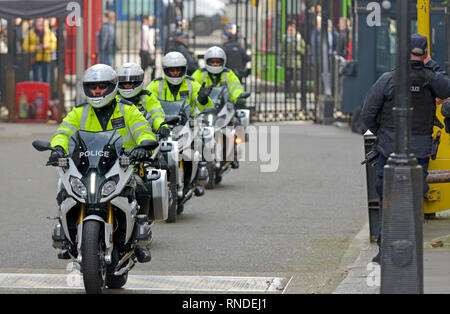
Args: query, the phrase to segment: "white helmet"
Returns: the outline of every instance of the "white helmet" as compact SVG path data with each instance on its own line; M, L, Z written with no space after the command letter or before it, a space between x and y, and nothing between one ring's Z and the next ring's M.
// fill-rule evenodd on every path
M131 98L139 94L143 90L144 80L144 72L140 65L133 63L126 63L119 67L117 72L118 76L118 90L121 96L127 99ZM130 88L126 88L122 85L125 83L132 83L134 87Z
M213 46L208 49L205 53L204 57L206 65L206 70L211 73L213 74L217 74L222 73L224 69L226 64L226 55L223 49L217 46ZM212 66L208 64L208 59L221 59L223 63L219 66Z
M83 81L83 88L84 92L87 97L87 102L95 108L99 108L103 107L111 102L115 98L117 94L118 84L118 77L116 73L111 66L103 64L96 64L87 69L84 74ZM95 97L91 92L91 88L96 85L100 85L104 84L107 89L105 93L101 96Z
M182 82L186 76L187 70L187 61L185 57L179 52L174 51L168 53L163 57L162 61L162 65L164 74L164 78L170 83L174 85L178 85L182 83ZM181 74L177 77L171 77L167 70L171 68L181 68Z

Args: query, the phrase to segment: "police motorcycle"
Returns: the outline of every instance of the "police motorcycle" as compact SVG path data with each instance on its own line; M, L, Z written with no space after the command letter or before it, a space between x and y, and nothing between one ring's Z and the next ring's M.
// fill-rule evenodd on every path
M159 153L158 142L147 139L130 151L126 151L122 146L122 136L115 130L101 132L78 131L70 138L68 154L54 163L47 162L47 166L57 166L59 177L57 191L58 217L48 217L59 221L52 235L53 247L67 252L72 260L80 266L86 293L102 293L106 286L113 289L120 288L126 284L129 272L137 261L134 248L147 246L151 237L151 221L161 221L167 219L168 203L167 178L166 171L153 167ZM131 154L135 148L144 148L155 151L148 162L136 162ZM39 151L55 150L47 141L36 140L31 144ZM143 200L137 191L143 185L147 190ZM140 172L139 177L133 174L136 170ZM143 178L144 184L138 181Z
M230 100L227 86L224 82L220 87L213 87L210 96L214 104L215 111L208 114L205 120L207 126L214 127L215 141L216 141L215 150L215 155L216 159L208 164L209 179L206 188L211 189L221 182L223 176L233 168L238 169L237 161L241 153L243 142L247 140L246 129L250 123L250 109L239 108ZM240 95L238 99L245 99L250 96L250 92L245 92Z
M160 150L167 164L169 187L171 197L169 206L167 222L176 222L177 214L181 214L184 209L184 205L193 195L200 196L204 194L203 187L207 184L208 176L206 164L202 159L202 153L205 141L213 141L213 128L203 128L199 122L206 113L210 112L207 107L204 112L198 114L195 118L191 115L189 103L185 100L171 101L162 101L161 99L160 103L166 115L166 121L170 121L168 125L170 129L170 133L168 137L160 140Z

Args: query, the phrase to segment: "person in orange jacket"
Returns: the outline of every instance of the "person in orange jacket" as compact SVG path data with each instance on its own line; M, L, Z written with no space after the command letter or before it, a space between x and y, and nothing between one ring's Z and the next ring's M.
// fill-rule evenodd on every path
M35 22L34 27L30 29L22 44L23 50L33 54L32 67L32 74L31 81L41 81L50 83L51 77L51 62L52 52L56 50L57 46L57 39L55 34L50 29L48 25L46 25L44 18L38 18Z

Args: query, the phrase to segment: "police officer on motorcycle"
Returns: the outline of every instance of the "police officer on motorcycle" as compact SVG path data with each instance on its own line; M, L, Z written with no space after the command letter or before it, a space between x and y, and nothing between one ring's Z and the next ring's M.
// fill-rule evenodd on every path
M413 108L412 121L411 151L415 156L423 170L423 179L424 195L427 191L429 186L426 182L427 170L432 148L432 140L433 125L435 121L435 101L436 97L444 99L450 96L450 79L427 54L427 38L418 34L412 34L411 39L410 75L411 83L410 89L411 95L411 105ZM377 136L376 148L379 153L376 172L377 176L376 189L380 199L380 222L382 213L383 179L383 170L388 158L393 151L395 142L394 133L395 122L392 110L395 106L394 91L394 83L395 70L383 74L370 89L366 97L361 113L362 120L368 129ZM382 236L381 223L378 234L378 245L381 245ZM380 263L380 252L373 258L373 262Z
M123 146L126 150L132 148L145 140L156 140L155 136L145 118L133 104L125 100L120 100L116 97L118 88L118 76L111 66L100 64L96 64L85 71L83 79L83 90L87 98L87 102L76 105L70 113L66 116L54 135L52 136L51 144L56 150L52 151L49 161L54 162L63 157L68 151L69 138L79 130L97 132L116 129L118 133L122 136L124 141ZM150 252L146 246L135 248L135 253L139 262L148 262L151 258ZM151 151L144 148L138 148L133 151L132 156L137 160L147 160L151 155ZM59 258L66 259L70 257L67 251L63 250L58 255ZM145 222L141 222L147 230L151 227ZM148 213L140 212L140 214L148 215Z
M183 99L187 100L191 107L191 113L194 115L208 107L214 107L212 100L208 97L211 91L210 87L201 86L191 77L187 75L187 62L185 58L181 53L173 51L168 53L163 57L162 62L163 71L164 73L162 78L157 78L148 85L146 89L156 96L159 100L168 101L174 101Z
M206 63L205 67L194 72L192 76L198 83L202 84L204 83L208 86L217 87L224 83L227 85L230 99L236 104L241 106L245 105L245 99L239 99L239 97L244 91L239 79L233 71L226 67L227 59L225 52L223 49L217 46L213 46L206 51L204 57Z
M244 90L239 79L233 71L226 67L227 61L227 57L225 51L221 48L217 46L213 46L206 51L204 57L206 63L205 67L194 72L193 77L198 83L213 87L218 87L224 84L227 86L229 98L236 106L241 107L245 106L245 99L239 97L244 91ZM233 170L239 168L239 161L233 161L232 166Z
M166 125L161 126L165 118L165 114L158 99L149 91L143 88L145 74L142 68L138 64L132 63L126 63L118 68L118 90L121 98L133 103L141 112L145 117L154 131L159 131L161 137L166 137L171 132Z
M163 73L164 73L162 78L158 78L153 81L147 86L147 90L156 96L160 101L171 101L186 100L190 105L190 112L192 116L195 116L206 108L210 107L214 107L213 103L209 96L211 92L212 87L206 87L198 83L191 77L187 75L187 62L185 57L179 52L172 51L166 54L162 60ZM204 194L204 190L203 186L198 185L195 190L195 195L200 196Z

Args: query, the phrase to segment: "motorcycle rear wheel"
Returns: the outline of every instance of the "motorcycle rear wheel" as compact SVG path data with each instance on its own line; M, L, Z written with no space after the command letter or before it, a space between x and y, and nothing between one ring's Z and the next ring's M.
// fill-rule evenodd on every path
M166 220L167 223L175 223L177 218L177 202L178 204L177 189L176 184L170 183L169 184L169 193L170 193L169 197L171 198L168 210L168 217Z
M82 252L82 263L83 279L86 293L91 294L102 294L105 287L106 277L106 265L104 259L104 251L105 243L104 245L101 229L101 225L99 221L91 220L83 223L83 234L81 250Z

